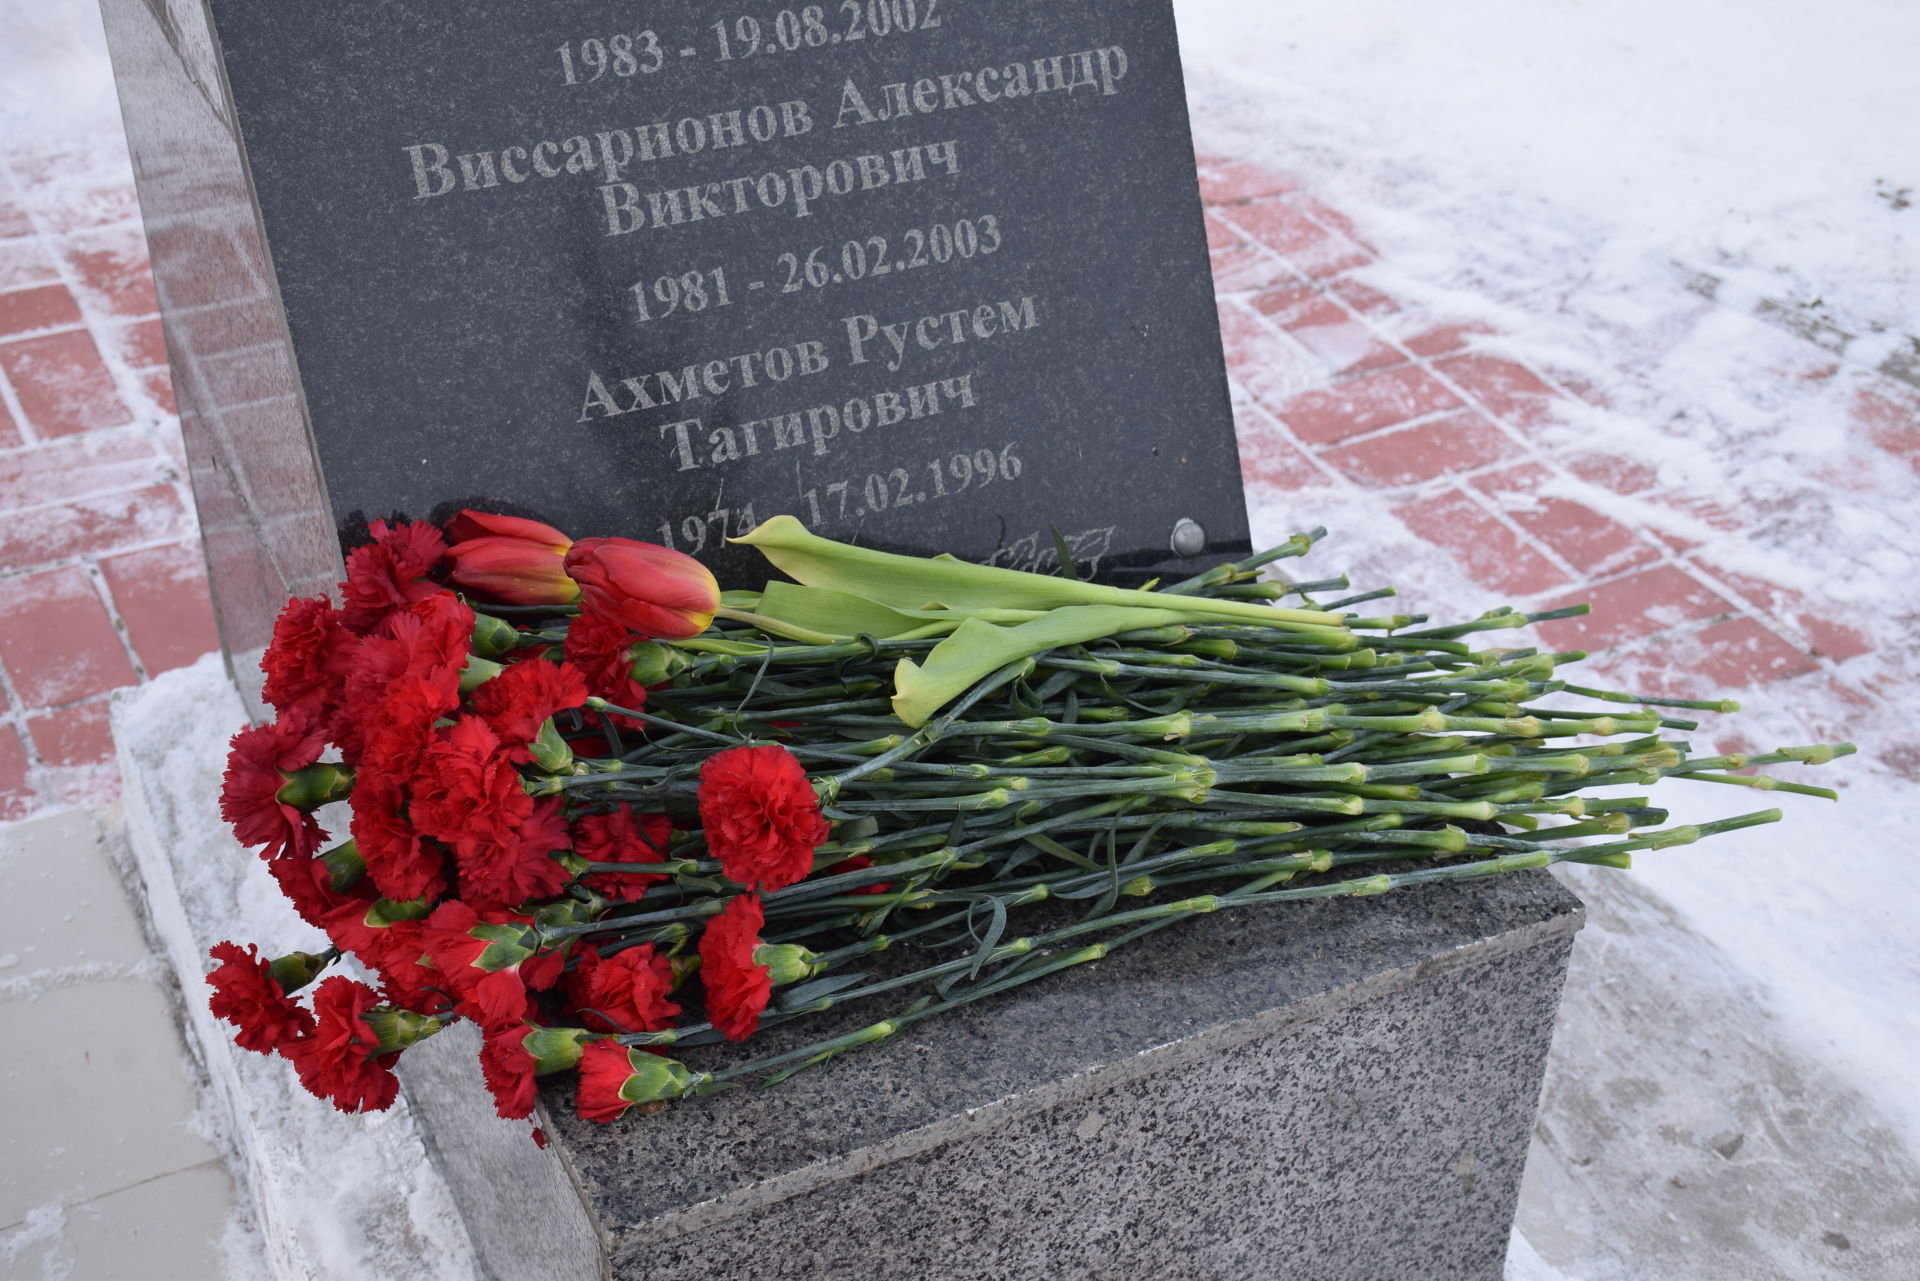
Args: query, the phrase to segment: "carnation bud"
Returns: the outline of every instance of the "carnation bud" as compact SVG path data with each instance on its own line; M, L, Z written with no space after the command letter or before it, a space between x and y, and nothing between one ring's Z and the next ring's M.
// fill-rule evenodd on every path
M429 916L434 905L428 898L423 897L415 900L400 902L382 898L372 904L365 917L365 923L375 928L387 928L399 922L421 920Z
M327 966L327 957L304 952L294 952L270 961L269 967L272 977L280 986L283 993L290 995L306 987Z
M774 987L784 986L813 977L826 968L819 963L817 955L805 947L794 944L762 944L753 953L754 963L768 968Z
M690 556L659 545L618 538L594 538L575 543L565 558L565 570L580 586L582 605L648 638L687 639L707 629L719 607L719 587L711 572Z
M519 643L522 634L510 623L502 619L482 613L476 613L471 645L473 652L481 658L498 659L514 651Z
M342 844L319 855L318 859L328 868L330 887L335 893L343 893L359 882L366 872L366 864L359 852L356 841L350 839Z
M437 1033L443 1026L441 1019L400 1008L377 1008L367 1011L361 1018L378 1039L378 1047L369 1057L400 1051Z
M674 647L649 641L633 645L628 652L631 661L630 675L635 682L645 687L654 687L665 683L691 666L693 661L682 651Z
M505 669L504 665L476 656L470 656L460 676L459 689L462 694L469 693L503 673Z
M530 748L534 761L544 770L557 774L571 770L574 759L572 750L560 733L553 719L549 718L542 725Z
M572 1069L578 1065L582 1056L583 1044L593 1036L584 1028L537 1028L529 1031L522 1043L528 1054L536 1060L536 1075L545 1076Z
M581 590L566 573L564 559L572 545L566 534L540 522L466 510L447 525L451 545L447 554L454 583L505 603L523 605L564 605L577 599Z
M281 771L284 782L274 798L279 802L303 811L310 811L326 804L345 799L350 793L354 778L353 771L339 764L317 764L294 772Z
M510 969L533 957L536 952L537 935L535 931L513 924L483 923L466 930L468 936L488 944L471 964L476 968L488 972L497 972Z
M644 1104L685 1097L710 1078L709 1074L695 1075L677 1061L643 1051L629 1050L629 1061L633 1071L619 1091L619 1096L630 1103Z

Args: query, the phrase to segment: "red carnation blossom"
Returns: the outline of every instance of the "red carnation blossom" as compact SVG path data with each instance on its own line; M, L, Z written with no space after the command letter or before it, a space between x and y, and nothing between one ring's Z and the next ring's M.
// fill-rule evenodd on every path
M774 891L801 881L811 871L814 851L827 840L830 830L802 766L785 748L770 745L731 748L711 756L701 768L698 802L708 847L720 861L727 877L750 889Z
M670 820L663 814L635 815L630 805L622 803L611 813L586 815L576 820L573 831L575 852L590 864L663 863L672 831ZM640 902L649 886L668 880L667 876L655 874L597 873L584 878L583 883L593 891L617 902Z
M398 1082L389 1063L377 1057L379 1040L364 1016L379 1003L378 994L364 984L337 975L322 982L314 997L316 1028L312 1034L283 1047L283 1052L292 1060L303 1085L316 1096L328 1099L342 1112L382 1111L391 1106L397 1094Z
M392 526L378 519L369 526L374 541L350 551L346 558L347 579L342 585L344 604L342 619L349 629L362 635L371 632L391 614L433 594L447 590L428 578L439 566L448 546L436 527L424 522L401 522Z
M352 955L382 978L382 995L388 1004L426 1014L442 1014L453 1007L444 974L426 964L426 922L418 920L386 922L374 914L372 900L341 903L320 924L335 947Z
M389 1002L425 1014L450 1014L453 1010L455 998L445 989L443 976L426 961L426 925L424 921L398 922L387 931L383 953L375 958L373 964L383 980L383 993Z
M561 711L582 707L588 696L587 680L580 670L572 665L538 661L517 663L473 692L472 709L482 715L503 741L508 758L520 764L533 760L530 746L548 720Z
M706 994L708 1020L730 1041L743 1041L757 1031L760 1016L769 1002L773 986L769 968L756 962L753 955L762 944L760 933L764 925L764 911L758 895L744 895L731 899L720 915L708 923L700 942L701 978Z
M530 815L522 822L510 840L502 844L482 840L462 841L456 845L462 898L478 908L504 908L557 896L572 879L571 873L551 855L570 847L563 802L554 797L536 802Z
M299 706L324 723L340 703L353 637L343 626L338 613L326 597L291 600L276 620L271 641L259 663L266 677L261 695L266 703L283 712Z
M301 1006L288 998L280 983L272 976L270 962L258 955L256 948L223 941L211 948L211 958L222 963L206 976L214 991L208 1002L213 1015L237 1027L236 1042L243 1048L261 1053L271 1053L314 1030L313 1017Z
M504 846L515 840L521 826L534 811L533 799L524 790L520 776L499 750L500 738L482 718L470 715L461 717L450 729L438 732L419 764L411 786L410 818L417 829L459 849L486 843Z
M505 1119L525 1119L531 1115L537 1097L536 1080L537 1059L525 1047L526 1038L534 1029L523 1022L487 1029L479 1056L485 1082L495 1100L498 1115Z
M266 866L303 921L322 929L330 914L349 902L370 903L376 893L369 879L364 877L345 892L334 890L332 872L322 860L298 855L269 859Z
M603 958L596 948L586 947L576 968L566 977L565 988L570 1005L581 1014L582 1025L595 1031L623 1034L660 1031L672 1026L682 1009L669 999L673 984L672 966L666 957L656 953L651 944L639 944Z
M621 1097L621 1091L635 1072L629 1049L614 1040L589 1041L583 1048L577 1087L577 1109L584 1119L605 1124L618 1120L635 1104Z
M316 851L328 835L311 815L278 800L278 794L287 781L285 775L317 763L326 738L311 712L297 708L283 713L273 724L246 728L233 737L220 802L222 815L243 845L263 845L262 857L305 856Z
M502 946L509 954L520 952L521 960L502 962L496 958L491 969L482 966L483 955L498 941L471 932L483 926L510 926L521 932L532 924L531 919L506 912L489 911L483 915L457 899L442 903L427 920L425 934L426 950L461 1011L487 1028L523 1019L529 1011L528 992L551 988L564 973L565 957L559 952L533 956L510 942Z
M405 775L410 772L431 739L434 722L458 708L460 677L465 664L474 624L474 613L450 593L440 593L390 617L377 632L353 646L339 710L329 728L348 761Z
M566 660L577 666L586 677L590 693L616 706L639 711L645 707L646 691L632 676L632 649L641 639L626 626L603 615L587 612L575 617L569 624L565 644ZM610 714L614 724L639 729L642 723L628 717Z
M362 773L350 798L352 813L350 830L369 875L381 896L398 902L439 898L447 886L446 857L409 823L405 814L407 799L404 789L387 775Z

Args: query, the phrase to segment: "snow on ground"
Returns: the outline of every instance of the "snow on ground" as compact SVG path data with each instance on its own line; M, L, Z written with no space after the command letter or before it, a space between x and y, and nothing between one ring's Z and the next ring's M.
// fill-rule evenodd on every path
M1823 297L1841 315L1920 334L1920 156L1909 127L1920 114L1920 82L1912 63L1920 42L1920 6L1893 0L1612 0L1608 4L1570 0L1175 0L1186 57L1257 75L1262 97L1285 113L1275 140L1324 144L1363 169L1377 160L1426 166L1450 176L1454 193L1505 192L1518 203L1581 213L1617 236L1704 269L1733 271L1760 292L1799 303Z

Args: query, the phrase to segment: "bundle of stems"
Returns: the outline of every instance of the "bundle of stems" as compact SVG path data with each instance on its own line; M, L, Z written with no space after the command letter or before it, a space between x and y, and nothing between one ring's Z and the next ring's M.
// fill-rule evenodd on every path
M576 801L619 801L677 816L667 882L627 909L543 928L545 944L588 939L604 954L644 942L675 953L739 890L723 880L692 812L701 763L718 749L756 742L785 746L813 777L833 831L808 880L764 895L767 942L803 944L818 955L811 976L777 992L762 1027L867 1005L881 1017L850 1033L686 1078L686 1093L771 1083L943 1012L1104 957L1113 950L1196 915L1331 896L1370 896L1569 862L1625 869L1635 854L1778 820L1778 809L1678 827L1644 795L1611 795L1676 777L1836 799L1832 790L1741 771L1753 766L1824 763L1854 750L1849 744L1790 747L1762 755L1694 757L1681 734L1699 727L1686 713L1734 711L1732 702L1650 698L1573 683L1563 673L1586 655L1489 644L1489 635L1586 610L1525 614L1502 608L1465 623L1432 625L1424 615L1361 614L1392 589L1353 593L1345 579L1287 583L1266 575L1325 536L1317 529L1271 551L1155 591L1156 598L1283 604L1339 618L1337 625L1277 629L1230 617L1135 630L1025 656L990 673L917 729L904 724L890 699L901 660L922 661L939 642L928 636L802 642L734 622L679 645L685 668L637 709L589 703L644 723L643 740L608 732L610 753L541 784ZM722 1039L709 1023L622 1037L631 1047L693 1049ZM881 978L859 966L887 948L910 948L926 962Z

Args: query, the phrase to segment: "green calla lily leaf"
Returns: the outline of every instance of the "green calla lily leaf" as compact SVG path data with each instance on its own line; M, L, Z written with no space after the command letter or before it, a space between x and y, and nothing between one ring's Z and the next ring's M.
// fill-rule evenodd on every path
M1119 606L1065 606L1018 626L1004 627L970 617L929 653L922 665L903 659L895 671L894 711L909 727L920 728L940 709L988 675L1016 660L1067 645L1080 644L1120 632L1181 622L1187 616L1184 612Z
M1153 593L981 565L953 559L908 557L844 544L813 535L797 518L782 514L732 542L758 548L774 566L804 585L834 589L904 611L937 606L968 613L986 609L1046 610L1079 605L1109 605L1151 609L1178 608L1184 616L1232 620L1285 629L1348 636L1339 615L1319 611L1293 610L1248 602L1197 597L1168 598Z

